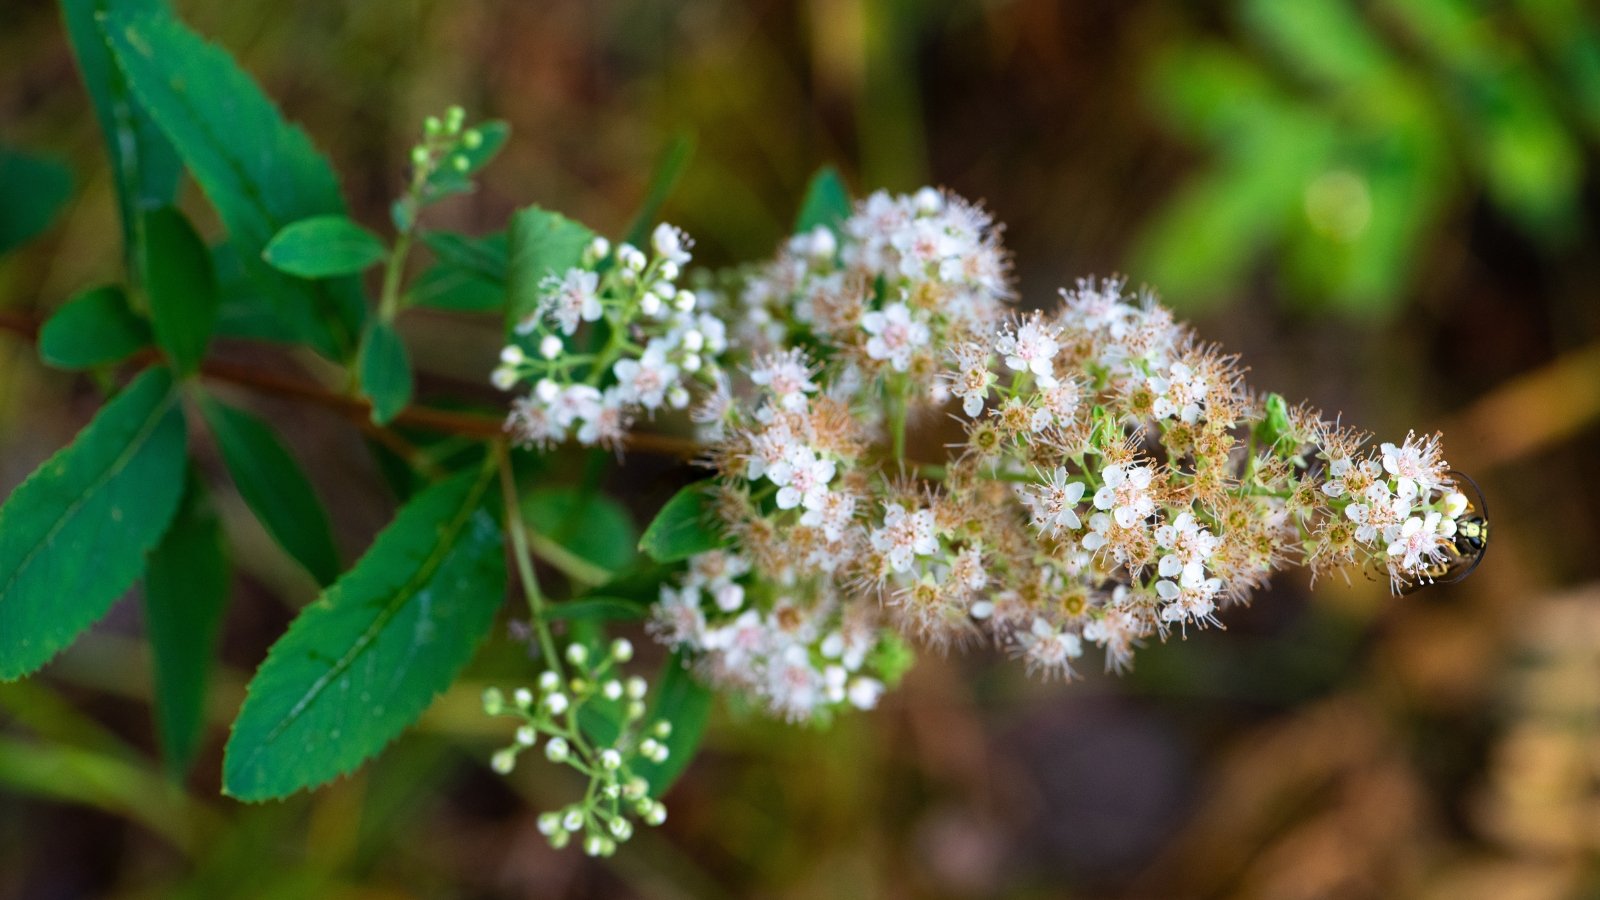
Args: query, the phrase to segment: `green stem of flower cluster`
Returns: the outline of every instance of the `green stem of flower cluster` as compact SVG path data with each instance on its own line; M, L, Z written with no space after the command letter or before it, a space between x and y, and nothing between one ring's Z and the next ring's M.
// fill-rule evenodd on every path
M556 651L554 639L549 630L545 613L545 599L538 584L530 550L529 534L522 516L521 507L511 466L508 445L503 441L494 442L493 450L500 473L505 521L511 536L513 553L524 593L528 603L532 620L530 624L536 635L541 649L551 669L565 680L561 659Z

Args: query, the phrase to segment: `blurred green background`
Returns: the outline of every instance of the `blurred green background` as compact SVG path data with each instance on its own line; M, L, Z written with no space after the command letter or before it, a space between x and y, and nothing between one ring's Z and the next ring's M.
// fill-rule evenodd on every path
M1449 459L1483 483L1493 514L1493 550L1472 580L1398 599L1362 579L1309 586L1295 571L1216 631L1144 651L1134 674L1042 686L988 652L925 660L881 709L818 732L717 716L702 755L670 798L671 819L603 863L547 849L532 818L574 790L555 770L531 764L502 780L485 763L510 736L476 710L480 680L467 679L373 767L338 786L282 804L246 808L217 795L220 749L249 672L313 589L232 497L223 510L239 569L203 761L186 784L169 783L155 750L137 603L128 603L36 680L0 687L0 897L1470 897L1600 897L1600 452L1600 128L1600 13L1578 0L1133 0L1089 3L874 0L631 2L191 0L176 5L197 28L230 49L335 161L359 218L381 226L421 118L451 103L512 123L513 139L476 194L439 207L434 225L485 233L533 201L617 234L628 224L660 155L682 133L697 147L665 215L697 237L699 262L719 264L762 257L784 233L809 173L833 162L858 191L936 183L985 202L1007 229L1025 305L1044 305L1077 276L1118 272L1155 287L1208 338L1244 355L1253 385L1310 402L1389 439L1442 427ZM120 233L101 141L51 3L10 2L0 34L0 162L71 198L39 238L0 258L0 314L45 315L76 290L117 277ZM94 384L41 366L28 343L0 333L0 489L8 490L82 424L99 399ZM357 554L393 509L358 434L328 413L248 397L283 428L329 502L347 559ZM494 324L416 310L404 324L428 386L481 382L493 360ZM644 460L611 482L631 497L676 475ZM30 212L8 195L0 247ZM191 186L186 204L216 235L215 219Z

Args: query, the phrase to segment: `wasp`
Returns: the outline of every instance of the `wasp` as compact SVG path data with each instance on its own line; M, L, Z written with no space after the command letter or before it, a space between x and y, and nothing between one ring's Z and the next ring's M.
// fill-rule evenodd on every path
M1456 534L1444 548L1442 558L1432 563L1421 571L1416 580L1402 587L1401 594L1409 594L1428 586L1459 582L1469 576L1482 561L1486 551L1489 535L1487 503L1481 490L1475 481L1464 473L1453 470L1449 473L1469 485L1477 497L1476 504L1470 507L1474 514L1458 518Z

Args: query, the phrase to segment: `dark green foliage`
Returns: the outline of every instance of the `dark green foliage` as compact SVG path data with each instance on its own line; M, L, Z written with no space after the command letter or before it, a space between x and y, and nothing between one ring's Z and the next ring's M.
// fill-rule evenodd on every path
M159 542L183 494L186 428L166 370L148 370L106 406L70 444L46 461L0 507L0 680L16 679L43 666L105 612L135 582L144 567L146 553Z
M86 369L118 362L149 346L152 341L150 325L130 309L125 291L118 286L103 286L80 293L63 305L42 327L39 338L39 353L44 362L63 369Z
M229 742L224 767L224 790L242 800L266 800L314 787L353 770L409 726L456 677L486 633L505 594L506 578L501 531L483 502L493 471L459 474L417 495L379 536L361 560L301 614L273 648L253 680Z

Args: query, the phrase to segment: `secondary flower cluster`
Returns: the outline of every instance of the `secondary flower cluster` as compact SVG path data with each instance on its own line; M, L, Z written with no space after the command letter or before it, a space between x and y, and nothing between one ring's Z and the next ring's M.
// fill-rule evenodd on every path
M605 238L594 238L579 266L548 276L541 285L537 307L513 328L516 339L505 347L491 381L504 391L529 382L533 391L513 401L506 428L521 445L544 448L574 437L581 443L619 448L638 415L651 415L665 407L682 410L691 403L691 388L718 384L717 358L727 350L726 328L720 318L705 311L695 293L677 285L684 266L690 261L690 241L680 230L663 223L652 233L651 256L626 243L613 250Z
M747 356L737 383L723 383L696 415L716 438L707 448L727 549L697 557L679 584L664 588L652 625L660 641L692 652L705 679L792 719L875 702L886 679L871 660L902 634L937 649L986 639L1007 648L1041 675L1071 677L1088 646L1100 647L1107 668L1125 668L1142 642L1216 624L1223 608L1246 600L1280 568L1303 563L1317 576L1352 566L1383 573L1397 588L1423 581L1451 559L1456 524L1470 509L1441 455L1437 437L1416 437L1368 450L1364 436L1245 387L1236 360L1201 342L1149 296L1129 296L1121 280L1081 281L1054 310L1006 316L1005 256L989 218L967 202L927 189L907 198L877 194L860 203L838 232L820 229L790 240L770 263L744 273L733 325Z
M633 657L632 644L619 638L602 657L592 653L584 643L569 644L564 655L574 674L564 679L558 662L539 676L537 693L524 687L515 691L509 704L501 691L492 687L484 695L484 710L490 715L509 715L521 720L512 745L495 753L491 766L503 775L513 771L519 755L544 739L544 756L553 763L569 766L588 778L589 786L580 802L540 815L537 826L555 848L565 847L574 837L581 837L584 850L591 856L610 855L634 833L634 819L653 826L666 821L666 807L652 796L650 782L637 771L643 766L666 762L672 724L664 719L644 727L646 682L637 676L621 679L612 669ZM592 719L610 723L615 737L601 743L592 724L579 725L586 711Z

